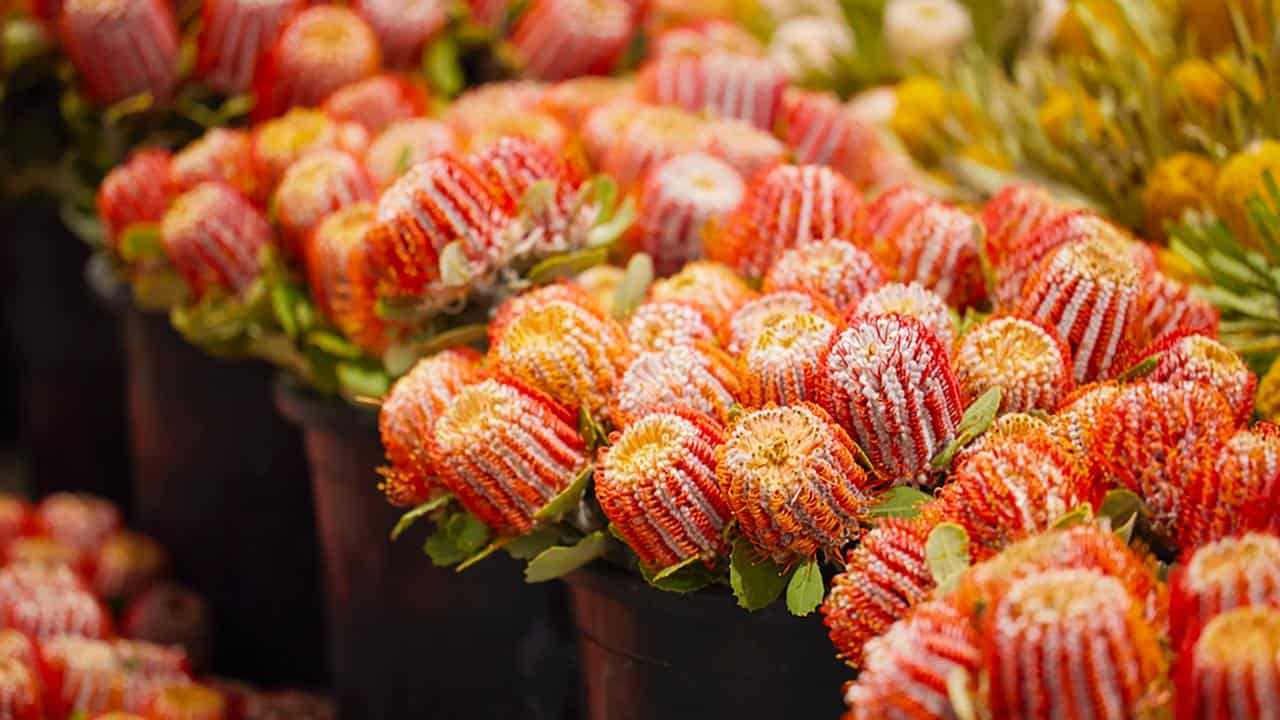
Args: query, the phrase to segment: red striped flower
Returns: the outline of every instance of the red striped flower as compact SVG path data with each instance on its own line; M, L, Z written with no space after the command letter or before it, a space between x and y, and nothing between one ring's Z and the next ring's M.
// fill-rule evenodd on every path
M250 89L259 60L273 45L283 26L307 5L307 0L206 0L201 7L201 29L199 38L195 74L213 89L228 94L243 93Z
M695 306L681 302L670 301L666 302L646 302L636 309L629 319L627 327L628 337L638 352L659 351L678 345L690 345L702 341L715 341L717 335L702 312Z
M80 552L95 553L121 527L121 517L119 511L111 502L88 494L57 493L46 497L36 508L36 521L41 531L52 538L70 545Z
M1138 316L1143 327L1143 337L1154 339L1176 330L1182 330L1199 333L1211 337L1218 337L1219 313L1212 303L1189 286L1174 280L1160 272L1154 272L1144 279L1139 302Z
M806 292L823 299L841 314L847 313L867 294L885 283L881 269L868 254L844 240L823 240L784 251L769 269L764 278L763 288L766 293L788 290Z
M302 257L305 238L325 217L346 207L375 200L375 190L372 180L356 158L341 150L318 150L295 161L284 173L273 197L275 218L281 230L284 248L295 258Z
M338 123L319 110L295 109L282 116L260 124L252 132L252 157L257 179L257 187L264 197L271 193L289 166L306 154L323 149L340 149L359 156L366 150L369 141L368 134L361 126L348 123Z
M703 56L676 56L663 58L649 63L641 70L636 94L643 100L666 105L677 105L694 112L706 111L716 116L744 120L766 131L772 130L781 110L783 91L787 84L787 78L781 70L766 60L738 55L715 53Z
M177 192L185 192L206 181L221 181L227 183L246 197L252 199L259 199L258 179L253 157L253 144L250 134L242 130L223 128L213 128L174 155L169 166L169 180Z
M538 104L539 109L548 113L575 132L580 130L586 118L594 109L618 100L629 98L633 93L633 82L627 78L592 76L583 76L561 81L548 88Z
M708 225L723 217L737 206L745 193L745 184L735 170L723 162L703 153L697 152L674 156L654 167L645 177L639 193L638 214L631 241L638 250L648 253L654 261L657 273L667 275L676 272L688 262L702 256L703 234Z
M49 588L71 590L84 589L83 583L69 565L65 563L11 561L0 570L0 608L6 608L41 588Z
M328 97L323 106L324 111L336 120L360 124L371 134L380 133L394 123L424 115L429 107L430 99L424 88L412 80L401 75L384 73L351 84L341 88Z
M1108 248L1117 263L1130 258L1125 258L1134 244L1133 238L1109 221L1089 211L1071 211L1050 215L1032 232L1022 235L1017 242L1003 251L1002 260L992 263L996 278L998 298L1008 298L1008 307L1015 307L1032 289L1036 274L1045 262L1065 246L1086 242ZM1145 276L1151 258L1147 257L1135 278ZM1131 261L1124 265L1135 264Z
M513 380L491 379L465 387L451 401L436 422L431 462L445 485L468 511L502 535L518 535L526 532L534 525L534 515L571 483L588 461L574 411Z
M257 65L253 85L257 101L253 111L254 120L263 120L280 114L293 107L316 107L336 90L353 82L376 75L383 65L379 40L367 21L353 10L336 5L317 5L302 11L286 23L272 46Z
M758 57L764 55L764 48L756 37L739 25L731 21L713 17L704 17L661 30L653 38L648 53L649 60L662 59L674 56L699 56L720 52L739 55Z
M76 712L90 715L123 709L126 678L119 666L117 657L109 643L76 637L62 637L47 643L41 649L46 667L44 685L48 713L53 717L67 717Z
M767 324L741 355L740 362L744 385L743 401L746 406L754 408L770 404L789 405L804 401L816 401L819 397L818 375L823 356L836 329L834 324L821 316L807 313L784 316Z
M595 478L596 495L606 516L649 571L657 572L696 556L709 566L729 551L724 529L732 517L716 481L716 450L725 440L725 430L711 418L684 408L670 408L648 414L614 436L611 446L602 452Z
M209 688L193 683L171 685L161 689L147 705L148 716L154 720L224 720L227 716L227 707L221 694Z
M466 387L484 379L485 374L480 365L481 355L469 348L444 351L421 360L405 375L396 381L380 409L379 424L381 439L390 466L381 470L383 481L380 486L392 505L407 507L427 501L438 483L429 452L437 420L454 397Z
M1211 479L1206 480L1202 487L1203 494L1198 507L1200 522L1184 522L1184 528L1190 535L1190 546L1196 546L1247 530L1280 533L1280 428L1267 423L1259 423L1251 429L1239 431L1222 445L1214 462Z
M92 585L97 596L114 601L123 601L135 597L159 580L168 567L168 559L164 548L155 540L137 533L123 531L117 533L104 543L97 553Z
M10 543L6 549L5 559L10 563L25 564L45 564L64 565L83 575L90 573L92 556L82 552L68 543L45 536L32 536L19 538Z
M1087 455L1101 411L1119 394L1120 386L1114 383L1093 383L1079 388L1067 396L1049 421L1052 436L1082 458Z
M579 306L593 314L603 315L605 311L599 302L584 288L575 282L562 281L524 292L505 301L496 309L488 328L489 347L496 347L513 321L531 310L541 308L555 301L565 301Z
M862 526L875 488L872 479L856 464L857 450L849 436L821 408L808 402L785 407L770 406L745 415L732 426L729 439L717 452L717 479L743 534L762 552L783 565L813 557L819 550L833 556L862 534Z
M27 635L39 643L61 636L71 636L91 638L107 638L113 634L111 618L108 611L92 593L79 587L65 587L48 584L37 584L5 602L0 609L0 622Z
M526 76L543 80L556 81L587 74L608 74L627 47L635 30L632 8L625 0L533 0L520 17L511 33L510 42Z
M391 338L389 325L376 313L377 302L368 262L366 233L373 224L374 208L368 203L357 203L328 215L304 238L303 257L310 292L322 314L348 338L371 355L381 355Z
M706 122L701 118L678 108L654 106L638 106L619 120L616 126L610 127L605 122L612 119L606 112L589 117L587 132L601 134L599 139L586 138L589 153L594 143L599 143L598 165L602 171L610 175L625 189L641 181L651 169L672 158L696 151L704 144L707 128Z
M510 137L517 137L542 145L566 160L577 161L578 153L571 130L549 113L534 108L519 114L495 116L474 124L467 141L470 152L475 153L487 151L493 144Z
M462 135L466 136L504 116L516 115L535 110L546 92L546 86L538 82L524 81L503 81L483 84L466 91L450 104L443 114L442 119Z
M416 118L393 123L373 140L364 155L364 164L379 188L385 188L406 172L418 164L441 154L457 152L461 147L461 139L451 127L441 122L425 118Z
M834 310L814 296L799 291L781 291L762 295L745 303L737 309L722 329L721 334L730 353L739 355L752 346L761 333L769 326L786 317L803 314L815 315L832 322L836 321Z
M951 350L955 331L950 309L941 297L916 283L906 284L891 282L882 285L864 296L847 315L849 321L893 313L909 316L920 321L940 342L947 353Z
M449 20L447 12L448 4L440 0L418 0L414 2L405 2L401 0L354 0L353 8L365 18L379 39L382 50L384 63L387 67L399 69L417 69L422 61L422 56L425 45L445 28Z
M1140 359L1158 356L1157 364L1146 378L1153 382L1174 382L1189 381L1203 384L1218 390L1233 409L1237 422L1244 424L1252 417L1257 379L1241 358L1216 340L1194 331L1175 331L1156 340L1137 355Z
M504 136L468 158L471 164L489 183L505 195L509 204L520 209L517 220L508 230L509 251L513 257L539 257L578 249L586 243L588 231L596 216L595 207L581 207L579 201L580 175L563 158L547 146L524 137ZM536 183L550 184L550 192L544 203L525 196Z
M1185 650L1178 661L1176 707L1178 720L1254 720L1274 713L1280 692L1280 608L1238 608L1217 617L1208 623L1195 645Z
M911 609L927 599L934 590L935 582L925 560L925 544L933 525L924 518L918 517L913 519L884 518L863 536L859 545L848 553L843 572L834 577L822 610L831 640L841 658L854 668L863 668L864 649L869 641L884 634L893 624L907 616ZM874 672L867 666L866 673Z
M723 352L707 344L675 345L662 351L647 352L637 356L623 374L612 402L612 416L619 425L627 425L664 406L681 406L723 422L728 421L731 409L741 393L741 384L735 361Z
M171 154L163 149L145 149L134 154L124 163L112 169L105 177L98 189L96 200L98 215L103 224L108 242L114 247L123 232L133 223L155 223L161 220L172 198L170 179Z
M0 660L7 661L14 661L34 672L38 671L38 649L32 640L17 630L9 629L0 630Z
M738 307L756 297L756 293L727 266L710 261L695 261L687 264L676 274L654 283L649 292L649 301L667 301L686 302L700 309L713 327L721 327Z
M637 116L642 116L650 112L651 106L637 101L628 93L622 97L606 101L597 106L589 108L578 127L578 133L589 164L594 168L602 168L608 154Z
M750 180L763 171L787 161L789 154L787 147L771 133L742 120L720 118L707 121L700 146L701 150L725 162L735 169L743 179Z
M14 659L0 659L0 716L13 720L44 720L45 717L39 679L34 670L22 661Z
M944 298L949 304L960 307L977 304L985 298L985 288L978 255L978 242L981 232L979 223L968 213L935 200L917 209L898 231L887 238L886 255L880 258L882 267L894 268L897 278L904 282L917 282Z
M1171 638L1175 648L1186 647L1194 643L1204 626L1214 618L1233 609L1243 607L1263 607L1280 608L1280 538L1270 534L1252 533L1208 543L1196 549L1170 575L1170 600Z
M748 185L746 195L738 209L725 220L723 226L706 238L705 249L709 258L728 264L744 275L761 277L785 250L815 241L851 237L856 217L862 202L857 190L846 180L827 167L780 165L755 177Z
M853 239L856 244L868 252L879 261L894 261L897 255L892 243L911 220L925 208L937 202L934 198L922 190L910 185L898 185L884 191L864 207L857 217Z
M933 458L953 442L962 411L958 383L950 368L946 350L936 336L917 319L895 313L854 320L846 329L833 336L819 370L820 402L867 452L876 469L896 485L927 483Z
M828 165L848 178L859 188L872 187L881 181L877 168L876 157L885 153L875 129L847 111L833 94L790 89L783 96L781 123L781 134L786 144L794 153L797 163Z
M993 387L1002 388L1001 410L1008 412L1026 412L1034 409L1055 410L1064 397L1074 389L1069 350L1054 333L1026 320L1004 317L986 321L970 330L956 349L953 365L964 396L975 399Z
M966 456L1004 442L1031 436L1049 438L1069 451L1074 452L1067 444L1055 437L1049 423L1035 415L1014 412L997 416L986 430L971 442L958 451L951 465L958 466Z
M1067 211L1041 186L1029 184L1014 184L1006 187L991 198L983 208L982 221L986 230L984 249L988 260L998 277L993 299L999 308L1013 308L1021 295L1022 285L1035 268L1036 259L1045 255L1030 253L1033 247L1030 243L1039 229Z
M33 509L27 501L18 497L0 494L0 554L3 554L8 545L13 541L33 530L35 521Z
M149 93L160 103L168 98L177 82L179 35L173 8L164 0L65 0L59 19L61 39L69 58L79 74L85 94L95 103L106 105L143 93Z
M259 211L231 187L220 182L205 182L178 197L167 212L162 223L162 244L169 261L184 279L198 299L215 287L237 293L247 289L258 277L261 267L261 252L274 240L271 227Z

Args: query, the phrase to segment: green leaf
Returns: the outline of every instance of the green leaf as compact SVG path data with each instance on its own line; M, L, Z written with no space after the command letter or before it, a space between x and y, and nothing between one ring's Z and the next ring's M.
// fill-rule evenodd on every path
M1071 511L1064 514L1053 523L1052 529L1064 529L1085 523L1094 517L1093 509L1089 503L1085 503Z
M553 181L547 178L543 178L532 183L523 194L518 205L518 211L523 215L541 215L554 202L557 186Z
M956 432L957 436L956 440L933 459L932 466L940 471L949 467L952 459L957 452L984 432L994 420L1001 404L1002 389L994 386L977 399L966 409Z
M379 368L371 367L361 364L346 362L341 362L336 365L335 370L340 387L346 397L384 398L389 391L391 382L389 377Z
M471 280L471 263L466 254L464 244L460 241L449 242L442 250L438 260L440 276L443 285L447 287L463 287L469 284Z
M608 547L608 537L604 531L596 531L585 537L573 546L557 546L548 548L530 561L525 571L525 580L529 583L543 582L558 578L583 566L604 555Z
M159 223L132 223L122 232L117 243L118 251L122 259L128 262L132 262L159 257L163 255L163 249L161 243L161 229Z
M1114 489L1107 492L1103 498L1097 514L1098 519L1106 518L1110 522L1110 526L1119 534L1123 531L1122 537L1127 541L1131 536L1136 523L1145 512L1145 505L1141 497L1127 489Z
M557 522L567 514L576 508L580 502L593 474L593 465L588 463L578 474L569 486L568 486L534 515L535 521L544 522Z
M598 223L588 231L587 242L588 248L608 248L633 224L636 215L634 201L631 197L627 197L609 220Z
M795 569L787 586L786 601L788 609L793 615L806 616L813 612L822 602L825 596L826 587L818 561L816 557L810 559Z
M941 523L934 528L927 539L925 548L926 562L935 581L939 593L949 592L959 577L969 566L971 562L969 547L970 540L967 532L962 526L952 523Z
M271 307L276 320L286 335L291 339L299 337L299 327L293 312L294 306L302 293L297 287L282 283L273 285L270 290Z
M582 250L559 254L540 261L529 270L525 278L534 285L541 285L572 277L590 268L605 263L608 258L608 247L589 247Z
M452 98L465 87L465 77L459 58L459 49L454 38L447 34L432 42L425 50L423 57L423 71L432 90L437 94L446 98Z
M734 543L730 560L730 584L739 606L751 611L759 610L773 603L779 596L788 583L789 577L779 566L770 559L761 557L746 538L738 538Z
M433 335L417 345L422 357L430 356L444 350L456 347L474 345L487 339L488 327L485 323L475 323L451 328Z
M671 576L697 562L702 559L695 555L688 558L680 562L666 568L654 575L653 580L655 582L663 580Z
M615 211L618 189L616 181L610 175L600 174L589 179L584 189L585 193L598 208L597 222L607 222L612 218Z
M879 496L876 503L869 508L869 515L873 518L889 517L912 518L918 515L924 505L932 501L932 496L915 488L907 486L898 486Z
M544 526L540 526L523 535L513 538L502 547L513 558L521 560L530 560L557 543L560 539L560 533L553 528Z
M489 530L479 519L467 512L461 511L449 516L431 537L429 537L423 547L424 551L437 566L445 566L457 563L471 556L483 547L489 538Z
M488 557L509 543L513 539L509 537L503 537L495 540L486 545L483 549L467 558L458 564L455 568L455 572L461 573L482 560Z
M611 305L612 313L616 319L623 320L630 316L643 301L656 275L652 259L648 254L642 252L634 255L630 258L623 276L613 295L613 301Z
M154 97L148 92L144 92L123 99L109 106L104 112L104 120L107 125L115 125L125 118L129 116L146 112L154 106Z
M579 431L589 452L608 443L608 433L587 409L584 405L579 411Z
M132 281L132 294L135 302L143 311L168 312L172 309L184 305L190 301L190 290L184 279L174 272L167 270L155 270L142 273Z
M390 534L390 540L395 541L420 518L448 504L454 497L450 494L445 494L423 503L405 512L399 519Z
M667 592L682 593L696 592L708 586L714 582L714 574L699 557L694 556L661 571L655 575L651 574L643 565L640 566L641 574L650 585Z
M1142 360L1121 373L1116 379L1120 382L1130 382L1143 379L1155 369L1164 354L1161 352L1152 355Z
M359 360L364 359L365 355L364 351L346 338L332 332L323 330L312 330L305 335L307 344L333 357L348 360ZM294 320L300 320L295 313Z

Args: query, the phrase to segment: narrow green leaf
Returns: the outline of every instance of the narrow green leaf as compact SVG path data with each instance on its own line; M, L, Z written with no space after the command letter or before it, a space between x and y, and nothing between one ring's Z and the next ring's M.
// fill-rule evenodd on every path
M579 431L589 452L608 443L608 435L606 431L585 406L579 409Z
M994 420L1001 404L1002 389L994 386L977 399L966 409L956 432L957 436L956 440L933 459L932 466L939 470L949 467L952 459L957 452L984 432Z
M464 244L460 241L454 241L447 244L440 253L438 261L440 276L443 285L447 287L463 287L469 284L471 280L471 263L466 254Z
M478 552L472 555L458 564L455 568L455 572L461 573L482 560L488 557L509 543L513 538L508 537L497 539L491 542Z
M622 320L630 316L643 301L656 275L652 259L648 254L642 252L634 255L629 260L622 279L614 292L611 308L615 318Z
M636 216L634 201L631 197L627 197L609 220L598 223L588 231L587 248L599 248L608 249L632 224Z
M525 278L534 285L541 285L573 277L583 271L608 261L608 247L589 247L582 250L559 254L542 260L529 270Z
M695 592L705 588L715 582L715 574L703 563L686 561L661 572L657 575L652 575L641 565L641 574L651 585L666 592L683 593ZM695 561L700 560L696 557L690 559Z
M402 343L389 346L383 355L383 366L389 376L398 377L408 372L422 356L415 344L411 343Z
M597 531L585 537L573 546L556 546L548 548L531 560L525 570L525 580L529 583L543 582L558 578L583 566L604 555L608 546L608 536L602 531Z
M667 578L673 575L695 563L702 561L698 556L694 555L680 562L670 566L662 570L653 576L652 582L658 582Z
M270 290L271 307L277 323L288 337L292 339L297 338L299 333L299 328L293 313L294 302L299 291L291 285L281 283L273 285Z
M104 122L108 125L116 125L125 118L129 116L146 112L154 106L154 97L148 92L144 92L123 99L109 106L104 112Z
M256 103L254 95L246 93L232 96L226 99L220 107L217 114L220 125L225 125L236 119L248 115Z
M1107 492L1103 498L1097 514L1098 519L1106 518L1112 528L1118 531L1128 526L1128 535L1131 536L1133 528L1145 511L1145 505L1140 496L1127 489L1114 489Z
M421 504L404 513L399 519L390 534L390 540L395 541L420 518L448 504L454 497L450 494L446 493Z
M820 566L815 556L795 569L787 586L786 601L788 609L793 615L806 616L813 612L823 601L826 589Z
M770 559L761 557L746 538L738 538L734 544L730 560L730 584L740 606L748 610L755 611L766 607L775 601L787 586L789 578L787 573Z
M386 396L390 388L390 378L381 369L348 362L339 362L335 367L335 371L339 385L344 395L348 397L381 398Z
M541 522L557 522L567 514L576 508L580 502L593 474L593 465L588 463L578 474L569 486L568 486L534 515L534 520Z
M163 252L161 244L161 231L159 223L132 223L121 234L117 244L119 254L126 262L134 262L162 256Z
M911 518L917 516L924 505L932 501L932 496L915 488L907 486L900 486L892 489L879 496L876 503L869 508L869 515L873 518L890 517Z
M333 357L348 360L359 360L365 357L364 351L344 337L332 332L321 330L312 330L305 335L307 344ZM300 320L295 312L293 316L295 321ZM296 311L299 306L294 306Z
M454 38L447 34L432 42L425 50L423 57L423 71L433 92L446 98L453 98L465 85L465 78L459 58L459 49Z
M1093 509L1088 502L1064 514L1053 523L1052 529L1064 529L1085 523L1094 517Z
M419 344L418 349L423 357L433 355L444 350L456 347L474 345L487 339L488 326L484 322L458 326L436 334Z
M925 549L926 561L940 594L949 592L959 577L969 566L971 562L969 547L970 540L966 530L962 526L952 523L941 523L934 528L927 539Z
M540 526L523 535L513 538L501 548L515 559L524 560L530 560L558 542L561 535L552 527Z
M1135 381L1143 379L1155 369L1162 357L1164 353L1157 353L1144 359L1127 369L1118 376L1117 380L1122 383Z

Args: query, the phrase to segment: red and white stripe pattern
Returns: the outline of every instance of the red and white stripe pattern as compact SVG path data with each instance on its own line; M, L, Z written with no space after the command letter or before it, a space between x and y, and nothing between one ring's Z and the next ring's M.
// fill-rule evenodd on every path
M917 282L941 296L951 305L961 307L977 304L985 298L985 288L979 258L978 244L981 228L977 220L966 212L939 202L933 202L920 209L890 239L891 261L883 263L885 267L895 268L897 277L902 282Z
M628 320L627 331L628 337L638 352L661 351L677 345L690 345L703 341L715 341L716 333L700 309L690 304L670 301L666 302L646 302L636 309Z
M588 140L593 143L604 143L599 161L600 169L611 176L622 188L627 189L640 182L650 170L668 159L698 150L703 145L708 125L703 119L679 108L655 106L641 106L634 111L615 119L602 112L588 120L588 131L601 133L599 140ZM612 135L608 135L607 121L614 121L618 124L612 127Z
M162 245L170 262L179 273L198 299L215 287L237 293L244 291L258 278L261 268L261 252L273 241L273 232L265 217L252 205L231 187L220 182L205 182L178 197L167 212L162 223Z
M1263 607L1280 608L1280 538L1272 534L1250 533L1211 542L1196 549L1170 574L1170 634L1174 647L1183 647L1193 642L1207 623L1221 614L1240 607Z
M1216 340L1196 332L1176 331L1156 340L1138 355L1142 358L1159 357L1147 380L1154 382L1174 382L1189 381L1204 384L1219 391L1231 406L1239 423L1246 424L1253 414L1257 379L1240 357Z
M487 147L470 155L468 159L480 174L494 187L503 192L511 206L519 208L518 224L513 225L509 240L512 244L508 251L513 257L542 256L574 250L585 244L590 221L594 219L594 209L579 210L576 217L573 209L579 197L580 178L576 170L548 146L523 137L506 136L498 139ZM526 202L526 195L532 186L539 182L550 183L550 196L542 204Z
M720 328L738 307L756 297L758 293L753 290L727 266L710 261L695 261L686 265L676 274L656 282L650 289L649 301L664 301L686 302L700 309L713 327Z
M374 284L368 261L365 234L373 224L374 208L370 203L355 203L325 217L303 241L303 262L312 296L321 312L352 341L373 355L380 355L391 340L388 325L377 314Z
M54 717L66 717L73 713L82 713L89 716L123 709L126 679L115 652L109 643L85 638L63 637L45 643L41 649L46 666L46 696L48 703L47 711Z
M875 129L855 117L832 94L790 89L783 96L782 123L784 142L794 152L797 163L828 165L845 175L859 188L872 187L879 180L873 159L884 152Z
M1105 408L1118 393L1120 389L1118 384L1108 382L1085 385L1068 395L1049 420L1051 434L1078 455L1086 455L1101 411Z
M822 299L842 315L847 313L866 295L882 286L885 281L882 270L869 255L849 242L842 240L823 240L787 250L771 266L765 276L763 286L764 292L793 291L805 292Z
M61 39L68 56L79 74L85 94L95 103L106 105L143 93L150 93L159 104L168 99L177 81L179 46L179 34L173 9L166 0L65 0L60 17Z
M867 251L887 268L893 268L896 257L893 241L907 224L926 207L937 202L932 196L911 185L898 185L881 193L867 205L858 218L854 239L855 244Z
M99 186L96 198L98 215L104 226L108 242L114 246L124 231L134 223L155 223L161 220L172 197L170 183L171 154L167 151L158 149L147 149L135 153L124 163L112 169Z
M84 588L83 582L69 565L61 563L10 561L0 572L0 607L7 607L41 588L49 588L74 591Z
M1069 350L1053 332L1027 320L1003 317L984 322L969 331L956 349L953 364L964 398L975 399L994 387L1003 389L1000 408L1003 412L1022 413L1037 409L1048 411L1056 409L1064 397L1075 388L1071 371Z
M107 610L90 591L77 587L65 587L38 583L5 603L0 609L4 613L0 618L5 627L16 629L39 642L62 636L97 638L110 637L113 631L111 618Z
M44 720L43 704L39 679L32 667L18 659L0 659L0 716L9 720Z
M606 516L649 571L658 572L695 556L710 566L729 550L724 530L732 516L715 478L715 450L726 439L723 427L713 419L680 406L650 413L625 429L602 454L595 476L595 493Z
M817 378L822 358L837 326L820 315L800 313L781 317L766 324L740 357L741 371L744 383L743 404L754 409L770 404L787 405L818 399Z
M286 250L295 258L302 258L304 238L329 214L358 203L374 201L376 194L373 182L357 159L344 151L328 149L314 152L299 159L286 170L274 195L273 204L276 220L281 230Z
M782 291L764 294L744 304L732 315L721 334L728 351L735 355L739 355L752 345L765 328L785 317L801 314L816 315L833 322L837 320L834 311L821 300L812 295L797 291Z
M496 347L513 321L528 312L557 301L565 301L579 306L592 314L604 315L606 311L601 303L584 287L575 281L562 281L535 288L509 298L496 308L488 325L489 347Z
M1190 286L1172 279L1157 270L1144 278L1139 303L1139 313L1144 337L1152 339L1158 338L1176 330L1195 332L1210 337L1218 337L1220 315L1216 307L1206 298Z
M411 79L400 75L386 73L358 81L337 90L325 102L323 108L328 115L339 121L359 124L372 135L380 133L395 122L412 119L426 114L430 100L424 88Z
M425 45L444 29L448 22L447 3L442 0L354 0L353 8L365 18L379 39L382 48L384 64L389 68L400 69L413 69L420 65Z
M1202 512L1208 516L1206 527L1192 542L1200 544L1245 530L1280 533L1280 427L1267 423L1258 423L1252 429L1239 431L1221 447L1212 470L1219 481L1205 484L1205 497L1201 502Z
M228 94L243 93L250 89L259 59L274 43L286 22L307 6L307 0L205 0L201 9L201 29L198 42L196 75L214 90Z
M949 307L941 297L918 284L886 283L865 295L848 315L849 321L891 313L914 317L935 335L949 356L953 345L954 325Z
M522 72L526 77L555 81L588 74L608 74L629 43L635 29L634 13L627 0L533 0L517 21L510 37L512 47L522 64Z
M772 134L744 121L732 119L715 119L707 122L700 147L703 151L727 163L737 171L744 180L750 180L760 173L786 161L788 157L788 151L785 145Z
M670 158L656 166L647 174L640 188L637 217L632 243L637 249L650 255L659 274L666 275L676 272L688 262L702 257L703 235L708 223L722 218L739 204L745 192L745 183L732 167L704 153L688 153Z
M406 172L418 164L441 154L456 152L461 148L461 141L457 133L448 124L427 118L415 118L394 123L378 135L369 146L364 155L364 164L379 188L385 188Z
M1016 304L1024 282L1034 269L1034 261L1025 256L1030 240L1040 228L1064 214L1067 210L1039 186L1028 184L1014 184L1005 188L991 198L983 208L982 219L986 232L984 250L989 263L997 274L997 284L994 299L1000 308L1008 308Z
M648 51L648 59L652 60L678 56L701 56L717 52L756 57L764 55L764 48L756 37L739 25L731 21L712 17L705 17L665 29L656 34Z
M1180 720L1251 720L1272 717L1280 703L1280 608L1238 608L1211 620L1195 645L1187 649L1179 660L1179 672L1175 673L1176 682L1176 717Z
M351 9L335 5L316 5L304 10L289 20L270 49L258 64L253 85L257 101L253 111L253 119L261 120L278 115L293 107L317 107L334 91L353 82L376 75L383 66L378 38L365 19Z
M253 156L253 144L249 133L242 130L223 128L212 128L199 138L175 154L170 164L169 178L176 192L185 192L206 181L221 181L227 183L246 197L252 199L258 199L258 188Z
M649 63L640 73L638 93L642 99L660 104L677 105L694 112L709 112L719 117L743 120L763 130L771 131L780 115L783 91L788 82L784 72L767 60L724 53L713 53L705 56L676 56L663 58Z
M833 338L820 368L821 404L850 433L868 455L875 468L896 485L927 484L933 458L952 443L963 411L958 384L949 364L947 352L934 333L916 318L897 314L883 314L855 320Z
M1038 268L1061 247L1087 241L1093 241L1109 249L1112 255L1120 259L1130 250L1131 238L1105 219L1086 211L1073 211L1050 217L1033 232L1022 235L1016 243L1005 249L1003 258L1000 262L991 261L996 278L998 299L1004 302L1004 307L1016 307L1020 298L1028 292ZM1144 275L1147 268L1141 267L1138 276Z
M467 386L454 397L436 422L431 462L445 485L465 508L501 535L520 535L534 526L534 515L571 483L588 462L578 429L576 411L558 404L544 394L510 379L491 379Z
M736 362L722 351L707 344L694 345L674 345L664 350L642 353L630 363L619 382L613 402L612 415L616 422L624 426L664 406L676 405L693 410L722 422L728 422L731 409L742 392Z

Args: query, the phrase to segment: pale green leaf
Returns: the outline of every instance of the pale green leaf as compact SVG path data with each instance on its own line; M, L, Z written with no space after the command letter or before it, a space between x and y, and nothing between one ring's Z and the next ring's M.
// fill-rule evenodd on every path
M787 586L786 601L788 609L793 615L806 616L813 612L823 601L826 589L820 566L816 558L812 558L796 568L792 574Z
M622 279L615 290L611 307L614 317L620 320L627 319L643 301L655 276L653 261L648 254L642 252L634 255L629 260Z
M1001 405L1002 389L994 386L973 402L965 411L956 431L956 440L933 459L932 466L940 470L949 467L952 459L957 452L984 432L994 420Z
M390 533L390 537L392 541L396 540L419 519L449 503L454 497L450 494L446 493L419 505L407 511L400 517Z
M577 508L592 477L593 471L593 465L588 463L577 475L569 485L533 516L535 520L541 522L557 522L568 513Z
M943 523L936 526L929 535L925 548L926 562L935 581L939 593L949 592L959 577L969 566L971 562L968 533L962 526L952 523Z
M770 559L761 557L746 538L740 538L735 541L730 560L730 585L740 606L748 610L755 611L766 607L775 601L787 586L789 578L787 573Z
M911 518L917 516L920 512L922 507L933 499L931 495L909 486L899 486L888 491L879 496L875 504L871 506L868 513L872 518L889 517Z
M604 531L597 531L585 537L573 546L556 546L548 548L531 560L525 570L525 580L529 583L544 582L561 577L603 556L608 548L609 538Z
M515 559L524 560L530 560L558 542L560 538L559 532L550 527L540 526L523 535L513 538L501 548Z

